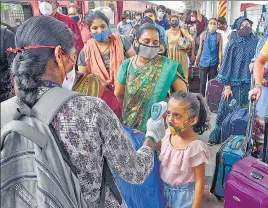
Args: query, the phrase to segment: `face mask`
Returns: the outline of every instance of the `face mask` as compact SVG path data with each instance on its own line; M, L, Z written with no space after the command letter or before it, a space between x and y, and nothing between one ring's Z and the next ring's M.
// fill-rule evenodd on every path
M76 23L80 21L80 17L78 16L73 16L72 18Z
M72 90L76 74L75 70L75 66L72 70L73 71L68 72L66 75L64 80L62 84L62 88L69 90Z
M177 135L175 134L180 133L184 131L185 131L186 128L185 128L184 124L190 121L185 121L187 122L181 123L168 122L168 126L172 134L173 135Z
M139 50L138 55L145 58L146 59L150 60L154 58L156 55L157 57L158 51L159 53L160 47L158 46L152 46L144 45L140 43L139 44Z
M158 12L158 17L162 19L163 19L165 14L161 12Z
M214 32L217 30L217 25L208 25L208 27L209 31Z
M264 33L264 27L259 27L259 31L260 33Z
M246 26L241 29L237 30L238 35L243 37L247 36L252 33L252 28L250 26Z
M92 38L93 38L98 41L100 42L104 42L108 37L110 35L110 31L108 28L106 31L102 31L102 32L96 34L92 33L91 34Z
M224 30L224 28L225 27L221 26L217 28L220 30Z
M53 8L52 4L51 4L47 2L41 2L39 5L39 9L42 15L49 16L53 13Z
M195 22L196 20L196 18L191 16L191 22Z
M148 15L149 18L153 20L154 23L155 21L155 17L149 17Z
M174 28L175 28L179 26L179 23L178 22L174 22L169 25Z

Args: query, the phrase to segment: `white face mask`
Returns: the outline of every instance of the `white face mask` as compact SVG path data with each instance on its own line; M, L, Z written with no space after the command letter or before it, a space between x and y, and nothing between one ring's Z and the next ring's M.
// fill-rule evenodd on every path
M259 31L260 33L264 33L264 27L259 27Z
M64 80L62 84L62 88L69 90L72 90L74 82L76 76L76 72L74 67L73 70L67 73ZM66 78L67 76L67 80Z
M39 9L42 15L49 16L53 13L53 8L52 4L51 4L47 2L41 2L39 5Z

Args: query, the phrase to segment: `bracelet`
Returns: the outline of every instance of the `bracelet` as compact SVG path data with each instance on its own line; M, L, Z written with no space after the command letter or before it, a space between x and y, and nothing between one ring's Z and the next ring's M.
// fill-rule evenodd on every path
M255 83L254 88L260 88L258 89L262 90L262 85L260 84L256 84Z
M150 136L146 136L146 138L148 138L154 142L156 144L157 144L156 140L152 137Z

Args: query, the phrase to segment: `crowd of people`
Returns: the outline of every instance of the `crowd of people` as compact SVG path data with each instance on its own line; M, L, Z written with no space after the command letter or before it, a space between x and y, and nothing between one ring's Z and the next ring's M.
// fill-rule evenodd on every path
M57 1L44 1L38 5L42 16L30 18L19 27L15 35L6 29L0 29L4 40L4 51L8 52L0 56L6 56L4 68L11 68L13 77L3 80L1 74L1 86L5 85L4 91L9 94L1 94L1 107L6 113L9 100L2 102L10 97L13 90L19 101L18 113L28 115L25 110L33 107L38 99L52 87L62 87L68 90L75 90L91 96L88 89L96 87L93 80L103 86L107 82L120 107L120 113L113 111L108 99L104 101L90 96L78 96L71 99L63 106L52 121L52 125L56 130L71 161L78 170L78 177L84 199L89 206L97 207L100 200L102 173L104 157L110 167L122 178L131 183L142 184L152 169L154 152L157 143L161 140L161 146L159 158L161 178L164 184L164 194L167 200L167 207L200 207L204 190L205 176L205 165L211 160L207 145L196 136L209 129L209 111L204 99L207 81L215 78L224 85L223 95L219 104L215 128L209 136L209 145L220 144L221 123L231 111L228 107L233 97L240 106L246 107L249 102L247 96L256 95L258 100L256 125L254 135L257 147L262 146L264 135L264 119L268 111L267 99L268 27L268 12L263 17L263 36L259 41L252 29L252 22L246 17L239 17L230 28L224 17L207 19L198 11L180 11L178 16L172 15L170 10L161 5L156 10L147 8L142 19L142 13L135 13L135 20L129 20L128 14L123 14L122 20L117 26L117 33L112 33L109 26L109 20L103 11L90 11L83 17L81 10L78 6L70 6L68 17L57 12ZM200 94L187 93L189 82L188 71L191 66L200 67ZM122 124L146 135L143 146L136 152L123 129ZM165 120L154 121L150 117L153 104L168 100L168 107ZM125 207L124 201L120 203L106 186L105 201L106 207ZM254 88L250 90L251 73L249 67L253 71L255 82ZM11 84L14 76L14 91ZM85 84L81 84L80 74ZM160 130L167 126L165 132ZM6 122L0 122L2 127ZM6 120L1 116L1 121Z

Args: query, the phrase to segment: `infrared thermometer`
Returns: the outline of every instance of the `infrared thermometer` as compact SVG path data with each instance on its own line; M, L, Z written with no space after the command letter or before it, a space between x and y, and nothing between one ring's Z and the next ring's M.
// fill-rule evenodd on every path
M165 112L166 114L167 108L167 102L163 101L161 101L161 102L153 104L152 108L151 109L151 118L155 121L156 121L162 118L164 114Z

